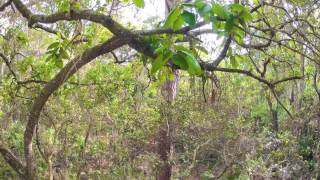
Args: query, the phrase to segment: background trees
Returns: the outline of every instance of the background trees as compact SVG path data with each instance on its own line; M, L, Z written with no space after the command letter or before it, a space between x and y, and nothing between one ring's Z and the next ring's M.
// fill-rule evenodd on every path
M319 92L318 83L319 59L318 10L319 3L311 1L253 1L215 2L199 0L194 1L176 2L167 17L151 17L142 23L126 21L126 13L133 15L152 2L139 0L129 1L29 1L11 0L0 3L1 19L1 85L1 118L0 151L2 158L0 175L5 178L48 179L72 179L90 177L94 179L153 178L165 179L174 178L204 179L221 178L241 179L299 177L306 179L318 177L319 145L318 108ZM171 88L178 96L170 99L166 84L175 79L179 69L179 89ZM161 176L161 169L167 166L166 173L170 176ZM160 150L167 144L164 159ZM145 14L138 14L137 20ZM162 137L166 140L162 146Z

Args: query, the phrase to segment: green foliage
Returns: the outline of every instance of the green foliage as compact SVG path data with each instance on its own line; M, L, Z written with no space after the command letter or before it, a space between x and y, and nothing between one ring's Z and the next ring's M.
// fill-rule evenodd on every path
M263 22L251 21L262 19L270 22L270 27L278 27L286 18L283 13L271 7L262 7L252 14L246 6L221 1L210 3L204 0L196 0L189 3L181 3L170 13L163 23L159 22L159 28L170 33L141 36L142 40L155 55L155 59L150 59L145 55L137 54L126 45L114 51L120 60L127 60L122 64L113 63L115 58L108 53L95 59L70 78L56 91L51 95L41 113L34 141L34 155L39 179L48 179L48 162L39 151L52 151L52 160L55 168L60 167L61 162L67 162L68 179L76 179L79 171L87 172L91 179L155 179L162 164L159 156L157 140L159 129L164 126L172 131L172 144L174 153L170 156L170 162L173 166L172 179L186 179L191 178L214 179L221 169L226 168L220 179L249 179L261 174L267 179L283 179L282 172L290 173L291 170L298 170L288 176L304 179L318 178L319 170L319 130L317 116L319 110L317 97L314 80L317 64L296 52L288 51L289 48L303 49L308 57L316 59L316 53L306 50L307 46L301 46L293 40L283 41L281 45L273 43L270 47L261 49L243 48L238 44L261 42L246 34L248 23L256 23L258 28L265 28ZM79 21L58 21L52 28L60 32L56 37L41 30L27 29L24 22L9 20L10 27L4 27L0 37L1 52L9 59L14 75L0 57L0 128L0 143L11 150L20 159L24 162L24 145L23 140L30 109L44 86L43 82L50 81L61 69L68 60L101 43L114 35L97 22ZM275 89L279 100L272 95L267 86L242 74L222 72L218 71L206 72L200 66L200 62L212 63L212 57L217 55L221 48L206 44L206 38L193 37L192 33L187 35L179 30L196 28L199 22L207 22L211 31L219 36L232 37L233 42L224 61L219 65L220 69L244 70L272 82L294 75L301 75L302 63L304 67L304 79L277 85ZM64 12L80 9L91 8L105 14L113 1L109 0L92 1L85 0L72 4L66 0L55 0L52 5L37 2L31 7L41 14L53 11ZM161 96L163 92L163 81L174 80L173 68L180 69L177 96L172 104L165 102ZM4 159L0 157L0 179L19 179ZM278 114L279 131L275 132L271 125L272 119L268 99ZM146 6L144 0L121 0L118 7L123 7L123 3L132 3L139 8ZM126 24L121 21L126 28L149 29L150 24ZM294 114L291 119L281 106L280 101ZM269 37L269 32L255 31L257 36ZM281 40L284 36L277 32L273 41ZM258 6L260 1L249 1L250 6ZM314 17L309 17L316 28L318 23ZM115 20L121 19L114 13L111 17ZM81 38L86 42L74 43ZM265 63L271 59L264 70ZM306 37L311 39L309 34L305 33ZM299 30L308 32L307 28Z
M58 11L62 12L66 12L69 11L70 7L70 1L68 0L55 0L54 2L56 3L58 10Z
M188 74L195 75L201 75L202 71L201 68L193 54L191 54L185 51L178 51L177 53L183 58L179 60L181 61L185 61L183 63L187 64L188 65L188 69L186 70L190 73Z
M178 30L182 24L181 23L181 18L180 20L181 12L181 6L177 6L174 10L171 11L166 20L164 24L164 27L167 28L172 28L174 30Z
M219 32L221 36L229 34L234 37L237 42L242 43L245 34L243 29L239 28L240 24L244 28L246 28L246 23L252 20L251 15L247 8L239 4L232 4L229 6L225 7L218 4L209 4L202 0L198 0L191 4L183 4L178 6L170 12L164 23L163 27L170 28L174 31L179 30L185 23L191 27L195 27L197 20L197 15L191 12L190 13L190 8L194 8L199 14L203 18L207 21L212 21L213 26L212 27L213 31ZM173 63L183 70L187 70L192 75L201 75L202 71L200 65L198 64L197 57L194 53L195 49L199 50L207 54L207 52L203 47L199 46L194 49L190 50L181 46L175 46L175 51L172 53L172 47L180 37L178 35L174 36L164 37L151 36L144 40L158 54L156 59L152 63L151 73L154 74L163 67L167 65L171 58ZM238 67L238 63L240 56L235 55L230 56L231 63L234 68Z
M194 27L196 23L196 18L195 14L192 13L188 11L183 11L183 13L181 15L184 21L185 22L192 27Z
M46 54L48 54L46 61L52 61L56 67L61 69L63 66L63 60L65 59L69 59L69 55L67 51L68 51L68 46L69 42L66 40L62 41L58 41L54 42L48 46Z
M133 2L137 7L142 8L145 6L144 0L133 0Z

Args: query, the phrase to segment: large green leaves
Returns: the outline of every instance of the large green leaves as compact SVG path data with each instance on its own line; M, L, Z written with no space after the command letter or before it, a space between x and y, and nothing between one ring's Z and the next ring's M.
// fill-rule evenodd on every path
M164 27L169 28L173 28L173 27L175 23L179 18L181 14L181 7L179 6L177 7L172 11L171 11L166 20L164 24Z
M252 16L248 9L244 6L236 3L237 4L231 4L229 8L232 13L240 18L242 21L247 22L251 21L252 20Z
M178 52L179 53L174 54L172 58L173 63L178 66L183 70L188 70L189 67L187 62L183 54Z
M223 6L217 3L209 3L204 0L197 0L193 3L182 4L178 6L170 12L162 27L173 29L175 31L179 30L182 26L186 24L194 28L197 22L197 17L200 17L208 22L211 20L213 31L219 33L219 35L228 35L233 37L238 43L242 43L242 40L245 34L243 30L248 22L252 19L250 12L245 6L237 3ZM202 70L194 54L197 48L195 45L193 51L181 45L175 45L177 39L181 39L176 35L167 36L163 35L156 40L157 43L152 43L158 46L156 51L157 57L153 62L152 67L152 73L156 73L159 69L167 64L169 59L177 66L181 69L188 71L192 75L202 75ZM237 67L235 57L231 57L232 64ZM202 48L197 49L205 54L207 54L206 50ZM171 51L170 55L167 54ZM241 25L244 28L240 28Z
M196 18L195 14L192 13L188 11L184 11L181 15L184 21L192 27L194 27L196 23Z
M228 15L226 11L223 6L222 6L219 4L215 4L213 5L211 10L213 14L218 16L219 18L223 19L227 19Z
M157 51L158 56L157 57L152 63L151 74L155 74L157 72L163 67L167 65L169 60L173 60L171 61L176 65L180 67L180 69L188 71L189 74L194 75L200 75L202 74L202 70L200 66L192 52L192 51L182 46L177 46L175 47L176 51L174 54L172 51L161 48Z
M202 72L201 68L199 64L194 56L194 55L187 51L179 50L173 55L172 60L175 65L179 66L182 70L186 70L192 75L201 75L202 73Z
M214 4L213 3L211 12L212 14L212 19L211 17L212 23L213 31L218 32L222 35L228 34L232 36L236 39L237 42L241 43L243 38L245 34L242 28L238 28L241 26L245 29L246 27L246 23L247 23L252 20L252 18L251 14L247 8L240 4L236 3L228 6L222 6L219 4Z
M202 73L201 67L200 66L195 57L191 54L190 54L187 52L182 51L183 56L185 59L188 65L188 72L192 75L201 75Z
M186 10L183 10L183 6L178 6L172 11L171 11L166 20L164 24L164 27L173 29L175 31L181 28L185 23L191 26L191 27L195 26L196 22L196 15Z

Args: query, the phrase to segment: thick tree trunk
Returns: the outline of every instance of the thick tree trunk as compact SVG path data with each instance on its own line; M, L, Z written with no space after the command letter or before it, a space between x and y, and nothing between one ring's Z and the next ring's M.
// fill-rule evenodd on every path
M158 141L157 153L162 161L162 164L158 172L157 180L168 180L171 178L171 174L172 168L169 162L170 158L170 154L172 145L172 132L173 127L171 127L173 123L172 115L171 110L172 112L172 104L176 96L178 83L179 71L173 69L174 79L172 80L166 80L163 85L161 89L162 95L166 102L162 105L161 110L162 125L158 133L157 141ZM170 12L176 5L176 0L165 0L165 15L168 16Z
M277 133L279 128L278 117L278 113L273 107L271 98L268 95L267 97L267 101L269 106L270 114L271 112L272 128L273 132Z
M178 72L177 70L173 70L174 75L174 79L172 81L170 80L165 81L163 85L161 90L163 98L166 100L162 106L161 107L161 113L162 123L157 139L158 143L157 153L158 153L163 164L160 169L159 172L158 176L158 180L169 180L171 176L171 166L169 162L170 158L170 153L172 150L172 130L174 129L173 125L172 108L172 104L176 96L178 83Z
M159 170L158 176L158 180L169 180L171 176L171 170L172 168L169 162L169 156L171 148L171 139L170 135L169 130L164 127L162 127L159 132L157 142L158 140L158 148L157 153L159 154L161 161L162 159L162 164Z

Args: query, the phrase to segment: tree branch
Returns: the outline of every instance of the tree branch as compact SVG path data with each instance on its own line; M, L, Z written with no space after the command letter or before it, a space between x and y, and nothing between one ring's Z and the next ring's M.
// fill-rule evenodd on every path
M25 167L22 163L10 150L0 143L0 152L2 156L9 165L17 172L19 176L24 177L25 173Z
M127 35L131 34L130 32L121 25L112 19L111 16L107 16L101 13L96 12L89 10L74 10L67 12L58 12L50 15L46 15L34 14L23 4L21 0L12 0L14 4L18 10L22 15L24 17L28 20L29 24L30 28L31 27L36 23L53 23L64 20L67 21L80 20L82 19L87 20L98 23L104 26L114 34L117 35Z
M51 80L44 86L39 95L35 100L31 108L26 128L24 135L24 140L25 148L24 146L26 164L27 170L27 178L32 179L36 176L35 170L35 166L33 161L32 146L32 141L34 134L36 125L38 124L40 114L44 106L51 94L57 90L62 84L82 67L97 57L103 54L107 53L124 45L127 44L130 39L126 39L114 37L104 43L100 45L98 45L83 52L82 55L78 56L71 61Z
M8 0L8 1L1 5L0 8L0 12L5 10L5 8L11 4L12 0Z
M290 77L279 80L272 83L273 86L277 86L276 85L284 82L293 80L302 79L302 77L298 76L292 76L294 77Z
M13 70L11 66L10 61L4 54L0 53L0 56L4 61L10 72L15 80L17 80L17 76L15 72Z
M140 35L148 35L165 34L184 34L190 31L198 28L207 24L205 21L201 21L203 22L199 22L193 27L187 26L175 31L172 29L162 29L164 28L149 30L136 31L135 34Z

